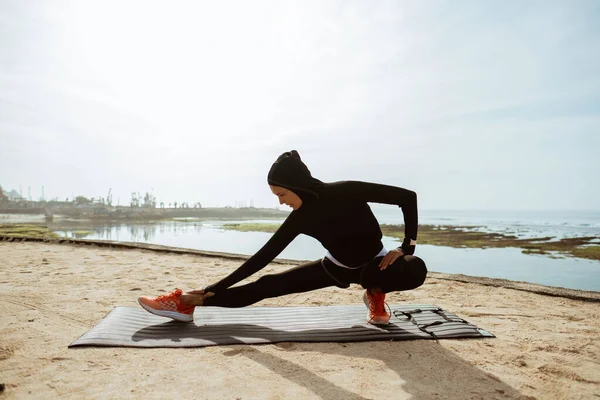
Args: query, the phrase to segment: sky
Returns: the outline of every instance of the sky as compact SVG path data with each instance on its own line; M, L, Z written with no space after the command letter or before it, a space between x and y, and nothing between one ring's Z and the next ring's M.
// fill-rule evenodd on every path
M270 1L35 1L3 0L0 9L0 186L40 199L43 185L45 199L106 196L111 188L114 203L129 204L131 192L153 192L159 202L200 202L204 207L244 204L275 208L278 204L265 179L272 162L284 151L296 149L315 177L324 181L359 180L398 186L417 191L420 209L511 210L600 210L600 1L580 1Z

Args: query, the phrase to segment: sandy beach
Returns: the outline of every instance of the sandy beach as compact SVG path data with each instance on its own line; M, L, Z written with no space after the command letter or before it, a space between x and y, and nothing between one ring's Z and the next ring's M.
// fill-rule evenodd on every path
M0 382L6 386L0 398L165 398L256 399L319 398L328 399L581 399L600 399L600 309L598 299L580 300L568 295L577 291L546 295L466 278L457 280L445 275L432 273L424 285L413 291L388 295L388 303L422 303L438 305L497 335L496 339L427 340L349 343L286 343L250 346L245 345L166 349L115 348L66 348L69 344L94 326L116 306L137 306L137 296L144 294L160 294L178 287L186 290L202 288L240 265L242 257L217 256L136 249L112 248L93 245L23 242L0 242ZM266 300L255 306L317 306L340 304L360 304L362 291L358 285L345 290L336 288ZM281 271L291 265L273 262L260 274Z

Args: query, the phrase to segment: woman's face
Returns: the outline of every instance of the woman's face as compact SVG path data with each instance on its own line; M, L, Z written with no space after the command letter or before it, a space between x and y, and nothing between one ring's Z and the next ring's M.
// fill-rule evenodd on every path
M282 187L269 185L271 190L273 194L277 196L280 204L284 204L290 207L294 210L296 210L301 207L302 203L303 203L299 196L298 196L293 192L287 189Z

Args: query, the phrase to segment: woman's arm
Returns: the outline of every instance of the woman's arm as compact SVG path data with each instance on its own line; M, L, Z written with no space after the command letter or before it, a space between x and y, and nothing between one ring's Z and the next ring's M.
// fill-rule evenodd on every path
M395 205L399 206L402 210L404 218L405 230L405 237L401 247L404 254L412 254L414 253L418 230L418 220L417 197L416 192L399 187L358 181L346 181L335 184L343 187L343 191L347 195L367 202L371 202Z
M299 220L295 212L292 212L284 222L265 245L254 255L233 272L218 282L209 286L204 289L204 293L212 292L216 293L227 288L252 275L266 266L289 245L300 232L299 225Z

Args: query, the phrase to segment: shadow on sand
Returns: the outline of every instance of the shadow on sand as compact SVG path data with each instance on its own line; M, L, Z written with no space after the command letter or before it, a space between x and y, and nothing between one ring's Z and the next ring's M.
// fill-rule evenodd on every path
M315 329L300 332L305 340L281 342L273 345L281 352L313 352L323 355L331 355L350 358L373 359L372 384L388 385L403 393L389 392L389 398L432 399L520 399L527 398L513 388L492 375L479 369L433 340L403 340L395 341L371 339L355 342L324 343L323 335L328 334L326 329ZM240 343L223 354L230 357L242 356L252 360L284 378L310 391L319 397L327 399L368 399L349 390L307 369L300 364L289 359L299 359L303 356L286 354L281 357L269 351L263 351L260 346L247 345L248 338L252 338L257 343L271 343L281 335L290 333L252 324L236 324L205 326L199 327L193 324L182 324L170 321L162 324L146 327L135 332L132 339L136 342L155 339L157 330L169 329L169 339L178 343L190 338L207 340L211 345L220 344L228 345ZM400 389L397 382L377 381L377 367L381 363L395 373L402 384ZM353 326L349 331L360 332L368 328L364 326ZM392 325L390 329L397 330L397 326ZM313 339L320 336L320 343ZM356 375L353 371L348 378Z

